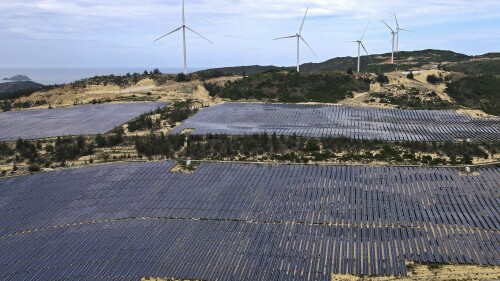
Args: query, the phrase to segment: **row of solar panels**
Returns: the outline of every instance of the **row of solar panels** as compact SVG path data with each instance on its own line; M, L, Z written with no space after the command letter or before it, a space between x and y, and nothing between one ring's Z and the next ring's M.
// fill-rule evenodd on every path
M197 217L212 219L264 220L279 221L305 221L335 224L349 222L359 224L389 224L395 222L399 224L423 226L424 222L430 221L442 225L466 225L482 229L497 229L500 225L497 200L500 196L498 171L484 169L481 177L459 175L455 169L396 168L351 167L277 166L267 173L262 173L262 167L249 165L226 165L222 168L216 165L202 165L193 176L166 173L166 168L158 169L152 168L153 172L126 168L118 172L123 174L105 176L93 172L52 176L38 175L20 183L10 184L11 188L0 191L6 199L0 219L6 227L0 230L0 234L43 226L53 217L46 214L53 212L61 223L71 223L77 220L91 208L88 220L103 219L110 213L127 214L131 216L143 216ZM75 193L72 188L67 188L68 183L85 187L85 192ZM58 204L53 203L52 193L58 193ZM34 220L31 213L36 207L39 218ZM25 224L27 214L30 218L29 225ZM163 204L167 204L169 208L159 208ZM41 187L33 190L33 185ZM25 209L27 203L31 209Z
M164 107L168 103L158 102L152 103L103 104L93 105L84 105L65 108L47 109L35 109L0 113L0 142L5 141L12 141L19 138L28 139L34 139L61 136L90 135L109 132L114 128L138 116L143 113L155 110L159 107Z
M193 134L210 134L243 135L259 133L275 133L279 135L296 135L308 137L345 137L357 139L379 139L393 141L453 141L469 139L476 141L489 142L500 140L500 118L473 118L467 115L457 113L453 111L407 110L321 105L265 104L241 103L228 103L204 109L172 130L172 134L179 133L187 129L194 129Z
M42 278L48 276L75 278L107 277L116 280L149 276L204 280L278 279L325 280L333 273L406 275L405 260L428 262L500 265L500 203L500 168L486 168L479 171L480 175L461 175L456 169L440 168L316 166L226 164L204 163L192 174L169 173L175 162L125 163L89 167L0 180L0 253L7 253L0 256L0 279Z
M406 275L405 261L441 263L499 265L498 233L489 231L479 231L457 228L453 229L437 228L420 229L407 227L339 226L288 223L284 224L271 224L252 222L141 218L112 222L52 228L10 237L8 243L0 242L0 278L20 280L24 274L42 274L49 269L54 269L52 279L62 278L68 269L75 270L70 277L110 276L116 278L123 276L135 277L158 276L179 279L206 280L236 280L249 279L270 280L261 274L282 274L288 276L287 280L327 280L331 274ZM112 272L116 263L130 265L117 272ZM151 263L155 264L153 268L147 268ZM206 272L207 266L213 272ZM129 275L131 270L135 271L134 275ZM229 274L232 279L224 279Z

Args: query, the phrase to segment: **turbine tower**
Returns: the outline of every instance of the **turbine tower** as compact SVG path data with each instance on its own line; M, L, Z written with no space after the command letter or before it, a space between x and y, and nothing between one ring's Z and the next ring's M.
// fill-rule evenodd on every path
M369 54L366 49L362 41L364 37L368 27L370 23L370 21L369 21L366 27L360 40L352 41L350 41L358 44L358 57L357 70L358 74L360 71L360 67L361 51L361 47L362 47L368 56L370 55ZM371 58L369 57L370 59L371 61Z
M395 43L395 38L397 33L388 25L385 21L381 20L391 31L392 37L392 46L391 59L391 63L394 64L394 59Z
M397 28L396 29L396 44L395 51L398 52L399 50L399 32L402 31L413 32L411 31L406 29L400 28L397 17L394 11L394 16L396 23Z
M297 72L300 72L300 40L302 40L314 55L316 57L317 57L315 53L303 37L302 35L302 31L307 14L308 10L308 8L307 7L306 12L299 30L299 32L294 35L290 36L283 37L274 39L275 40L285 39L290 38L296 38L297 42Z
M191 28L186 25L185 16L185 9L184 0L183 0L182 5L182 26L162 36L155 40L155 42L165 37L182 29L183 35L183 45L184 65L184 74L187 74L187 59L186 40L186 29L187 29L192 32L204 39L210 43L213 44L213 42L212 42Z

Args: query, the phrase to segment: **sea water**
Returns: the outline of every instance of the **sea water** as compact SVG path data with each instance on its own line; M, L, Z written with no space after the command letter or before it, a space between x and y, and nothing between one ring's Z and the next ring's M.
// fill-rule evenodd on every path
M136 72L142 74L145 70L150 71L154 69L150 67L130 67L108 68L68 68L64 67L56 68L28 67L11 67L7 68L0 68L0 83L5 82L2 79L11 77L17 75L26 75L33 81L41 84L48 85L61 84L70 83L81 79L105 75L123 75ZM179 73L184 71L180 68L171 68L159 67L160 71L163 73ZM199 67L197 68L191 68L190 71L198 71L204 69Z

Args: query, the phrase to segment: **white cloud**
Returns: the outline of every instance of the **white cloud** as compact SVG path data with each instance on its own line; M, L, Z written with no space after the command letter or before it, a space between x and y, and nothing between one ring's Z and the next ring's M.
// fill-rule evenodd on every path
M389 38L386 28L379 20L383 19L394 25L392 10L397 11L402 26L412 29L415 33L406 35L401 43L403 48L419 49L424 47L449 48L468 53L478 53L499 46L500 40L492 25L500 26L500 2L496 0L468 1L462 0L380 1L364 0L220 0L216 1L202 0L186 0L186 15L188 24L216 42L216 46L208 46L194 36L188 36L190 56L196 65L215 64L221 65L254 63L269 64L293 64L293 44L270 41L275 37L295 33L298 29L306 7L310 7L308 19L304 28L305 36L320 56L320 60L326 60L334 56L351 54L352 46L345 42L359 37L368 19L373 19L366 40L366 45L371 52L386 52ZM26 0L10 1L0 0L0 20L2 24L0 35L10 46L0 48L16 49L12 45L31 40L44 41L47 49L51 40L55 43L67 39L73 44L90 45L94 48L85 52L109 53L110 63L115 63L129 50L129 62L123 60L122 65L129 63L139 64L152 61L140 57L144 52L161 57L161 64L178 62L179 37L175 35L157 44L150 41L181 24L181 0L119 0ZM79 47L72 48L69 44L66 49L62 48L61 55L74 56ZM91 55L88 63L109 63L101 60L92 62ZM44 49L39 47L40 57L42 63ZM312 56L304 53L304 60L312 60ZM479 44L482 39L487 45ZM449 46L452 41L456 46Z

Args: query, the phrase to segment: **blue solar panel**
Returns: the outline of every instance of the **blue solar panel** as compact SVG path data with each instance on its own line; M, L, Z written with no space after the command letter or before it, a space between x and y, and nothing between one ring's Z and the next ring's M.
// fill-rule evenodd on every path
M482 168L477 175L462 175L452 168L272 165L204 163L191 174L169 173L176 162L164 162L108 164L0 180L0 279L108 279L120 280L154 276L166 278L204 280L281 279L329 280L332 273L374 275L406 275L405 261L432 263L445 262L490 265L500 265L500 226L500 168Z
M455 141L469 139L476 141L498 141L500 137L500 118L474 118L468 115L460 114L453 111L437 110L408 110L322 105L231 103L227 103L204 109L172 130L172 134L179 133L187 129L194 129L193 134L210 134L245 135L260 133L275 133L279 135L296 135L308 137L345 137L357 139L377 139L393 141Z
M122 124L144 113L166 106L166 103L158 102L153 103L104 104L76 106L67 108L45 109L35 109L0 113L0 141L12 141L20 138L27 139L31 139L61 136L88 135L92 134L105 133Z

